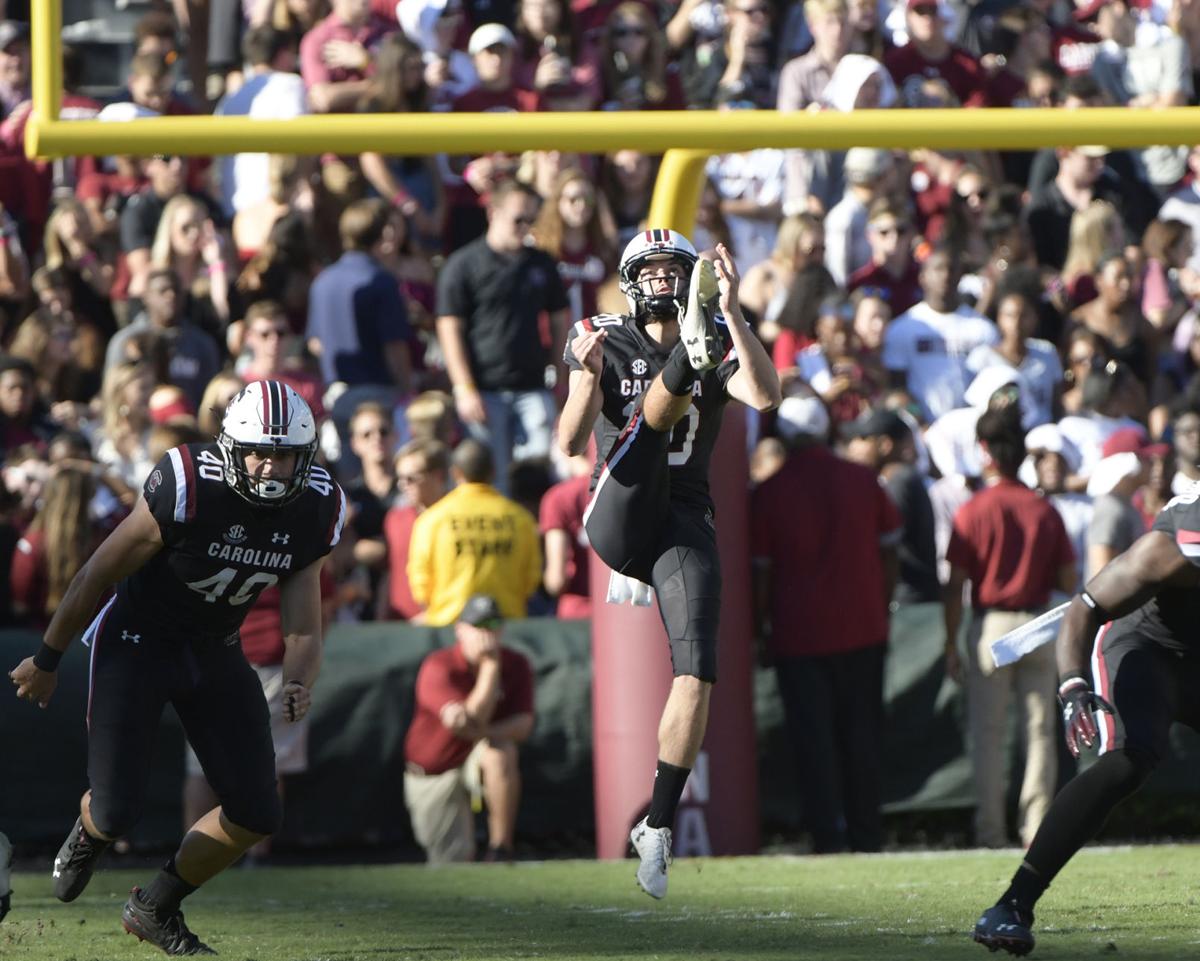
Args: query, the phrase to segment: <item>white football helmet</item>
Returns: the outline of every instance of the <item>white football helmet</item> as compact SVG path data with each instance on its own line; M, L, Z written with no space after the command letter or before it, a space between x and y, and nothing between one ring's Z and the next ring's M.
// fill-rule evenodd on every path
M249 384L230 401L224 416L218 444L224 462L226 483L241 496L257 506L279 506L297 497L307 486L317 447L316 422L308 405L293 388L279 381L264 380ZM253 476L246 468L245 457L248 452L296 452L298 458L289 478L266 478Z
M681 234L669 229L650 229L638 233L625 247L618 268L619 288L627 297L633 317L640 319L647 313L665 314L686 309L691 272L699 257L691 242ZM670 294L653 294L649 287L649 281L640 286L636 280L639 270L648 264L664 260L675 260L684 267L685 275Z

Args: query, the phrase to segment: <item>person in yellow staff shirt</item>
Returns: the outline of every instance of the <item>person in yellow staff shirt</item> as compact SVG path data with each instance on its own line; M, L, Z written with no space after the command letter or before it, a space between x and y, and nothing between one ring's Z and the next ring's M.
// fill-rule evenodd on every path
M465 440L455 449L452 459L452 477L457 487L418 517L413 528L407 572L414 600L425 607L423 622L433 627L452 624L470 596L481 593L495 598L505 619L525 617L527 601L541 582L542 557L536 520L523 508L500 493L492 484L495 475L490 448L474 440Z

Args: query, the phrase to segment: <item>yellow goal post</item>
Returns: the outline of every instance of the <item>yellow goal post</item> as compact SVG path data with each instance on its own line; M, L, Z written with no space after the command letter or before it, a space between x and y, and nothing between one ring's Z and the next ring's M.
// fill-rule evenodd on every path
M61 0L34 0L31 5L32 111L26 130L25 150L29 157L52 158L75 155L176 153L203 156L247 152L355 154L370 151L399 155L552 149L585 153L606 153L625 148L663 155L649 216L651 223L690 234L702 185L705 159L710 155L761 148L847 149L853 146L892 148L1019 149L1096 144L1117 148L1200 143L1200 106L1162 109L1105 108L1081 109L868 110L852 112L709 111L374 114L329 114L274 121L244 117L180 116L139 119L121 123L62 120Z

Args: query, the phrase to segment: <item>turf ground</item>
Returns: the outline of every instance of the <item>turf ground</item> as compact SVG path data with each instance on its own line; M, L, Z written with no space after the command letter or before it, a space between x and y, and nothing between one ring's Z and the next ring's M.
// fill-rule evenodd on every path
M561 861L429 869L419 866L276 868L229 871L187 902L187 922L225 959L237 961L422 961L541 958L557 961L700 961L911 959L938 961L993 957L967 937L978 912L999 894L1020 857L1017 851L827 857L785 857L681 860L672 868L669 899L656 903L634 888L632 862ZM1066 870L1039 906L1035 959L1184 959L1200 955L1200 846L1150 846L1085 850ZM53 901L48 872L14 876L14 910L0 927L0 959L152 961L165 955L124 933L118 918L130 885L147 881L150 872L100 871L82 898L68 906Z

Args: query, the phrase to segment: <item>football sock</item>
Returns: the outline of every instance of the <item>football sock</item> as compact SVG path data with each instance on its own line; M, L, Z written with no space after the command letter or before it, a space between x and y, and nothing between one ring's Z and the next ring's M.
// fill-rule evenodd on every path
M1015 876L1009 890L1022 906L1032 908L1033 904L1071 857L1100 831L1114 807L1139 788L1154 766L1151 758L1120 748L1106 753L1089 768L1069 781L1054 799L1027 852L1025 862ZM1034 898L1027 902L1022 899L1032 894ZM1022 871L1028 872L1029 877L1022 877Z
M657 763L656 773L651 802L646 821L647 825L652 828L670 827L673 823L678 805L691 769L673 765L659 759Z
M691 395L696 376L696 372L689 361L685 347L681 340L673 348L661 373L663 386L672 395L682 397Z
M1004 903L1015 902L1020 909L1031 911L1046 889L1047 883L1037 872L1023 862L1013 877L1009 887L999 901Z
M182 899L194 892L198 888L181 879L176 870L173 856L154 879L142 892L141 899L154 909L155 913L162 917L168 917L178 911Z

